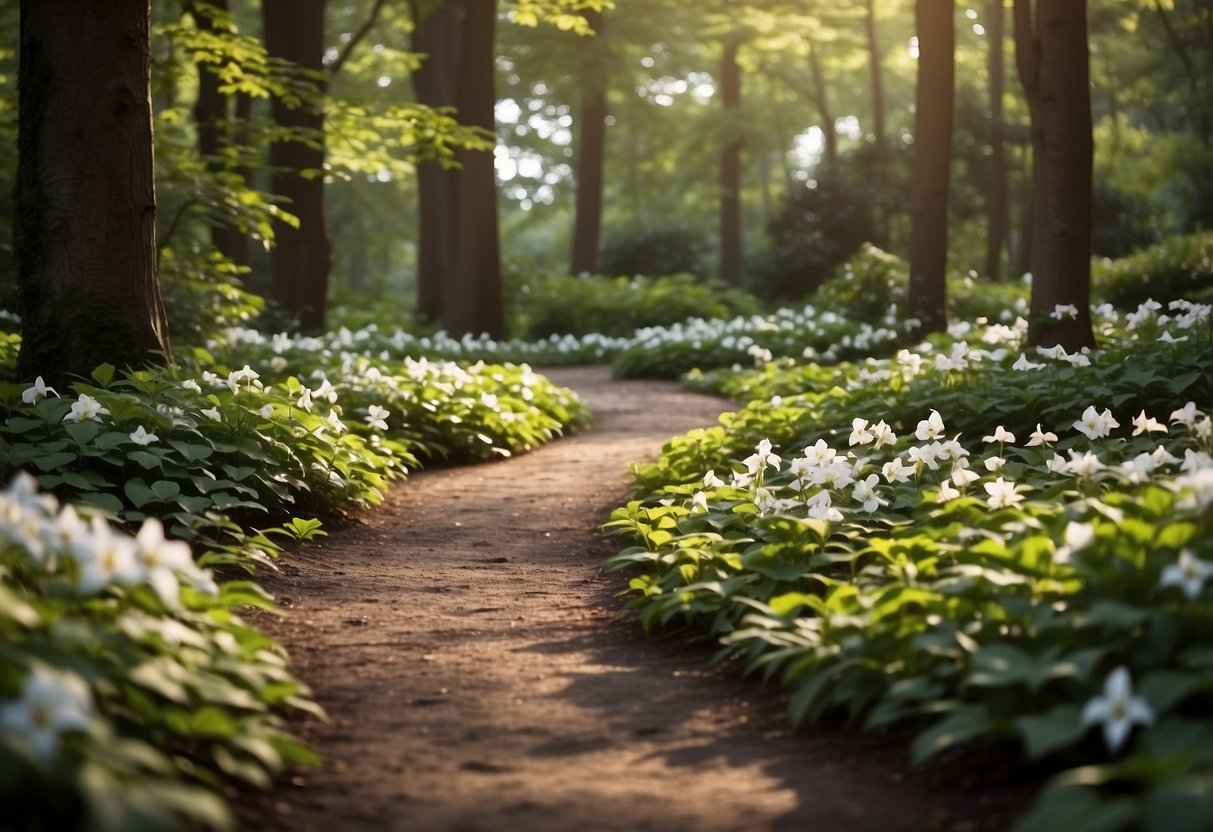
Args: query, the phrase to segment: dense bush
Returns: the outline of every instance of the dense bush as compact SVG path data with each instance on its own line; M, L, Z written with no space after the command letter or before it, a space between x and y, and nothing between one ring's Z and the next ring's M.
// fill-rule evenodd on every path
M1121 309L1130 310L1149 299L1164 303L1181 298L1200 301L1213 300L1213 232L1202 232L1185 236L1170 237L1155 245L1117 260L1095 261L1092 273L1092 294L1099 302L1108 302Z
M875 237L868 193L847 176L825 174L809 186L796 184L784 193L779 207L767 226L769 249L754 265L754 289L763 297L782 300L803 299L812 293L865 242Z
M688 273L657 277L542 276L527 279L512 290L511 317L517 327L517 338L532 341L564 334L582 336L597 333L610 337L631 337L638 328L671 324L691 317L724 318L757 312L758 302L747 293L712 280L704 280Z
M969 742L998 747L1058 776L1019 828L1056 831L1076 816L1110 830L1213 827L1213 668L1208 649L1213 630L1213 328L1209 307L1177 302L1164 317L1154 304L1123 317L1105 308L1099 322L1107 345L1097 353L1023 352L1024 325L954 326L951 341L923 344L892 359L824 367L808 364L715 374L713 388L751 403L716 427L674 439L656 463L639 469L640 495L614 513L612 524L636 543L609 561L610 568L630 570L634 607L647 627L680 620L706 628L754 672L792 686L792 719L810 722L836 713L869 728L904 722L919 729L912 752L918 761Z
M631 227L608 233L599 254L598 270L605 275L668 275L684 273L703 276L709 272L706 253L713 250L707 238L697 230L684 226L655 224Z

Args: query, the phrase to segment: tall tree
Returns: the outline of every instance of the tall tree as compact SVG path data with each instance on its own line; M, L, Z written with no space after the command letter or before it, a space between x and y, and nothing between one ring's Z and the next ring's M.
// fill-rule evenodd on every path
M986 36L989 44L988 71L990 148L990 178L987 202L986 277L997 281L1001 274L1002 251L1007 234L1007 178L1003 119L1005 0L986 0Z
M824 161L831 169L838 163L838 135L835 126L835 120L829 98L828 91L819 53L820 49L816 44L810 44L808 56L813 86L813 98L820 116L824 143Z
M723 125L724 145L721 152L720 171L720 277L731 285L741 285L743 277L741 214L741 158L743 143L740 121L737 115L741 100L741 69L737 59L741 40L735 36L729 36L724 43L721 60L720 86L723 111Z
M1060 345L1071 351L1094 343L1090 315L1090 267L1093 135L1090 104L1087 0L1013 0L1017 66L1029 102L1033 155L1031 272L1033 276L1030 310L1034 342L1045 346ZM1078 313L1073 316L1053 314L1058 306L1073 306Z
M221 92L219 78L212 63L200 61L196 64L198 79L198 92L194 107L198 152L211 174L220 175L228 168L222 156L224 148L231 146L231 138L228 134L229 124L229 96ZM249 238L221 217L211 217L211 240L215 248L227 259L242 265L249 262ZM215 14L227 15L229 11L228 0L187 0L185 10L193 17L198 30L213 32L216 28ZM237 99L237 108L247 107L250 98L243 93ZM234 170L235 175L243 179L242 172Z
M916 0L916 31L918 39L918 62L911 206L910 274L907 304L909 316L920 320L926 331L941 331L946 328L946 272L948 237L948 215L954 98L954 61L955 41L953 0Z
M157 278L150 68L150 0L20 0L20 21L18 166L15 190L14 256L23 317L18 372L28 379L40 374L54 385L73 375L86 376L99 364L134 365L170 359L167 327Z
M504 335L504 321L499 251L498 200L493 151L463 147L457 151L456 157L460 167L458 201L457 247L454 271L446 284L442 322L445 329L454 335L486 333L496 338ZM465 0L456 98L460 122L493 131L496 99L494 88L496 0Z
M878 34L875 0L866 0L864 26L868 54L869 80L872 114L872 131L876 163L873 173L874 185L878 192L887 188L889 179L889 150L886 132L885 117L886 107L883 78L883 57ZM882 199L879 203L875 243L884 246L888 244L891 207L888 200Z
M298 218L298 228L281 221L275 223L275 246L271 259L272 295L286 311L297 317L301 331L312 332L324 330L326 299L331 257L331 247L324 215L324 121L323 100L326 86L323 73L325 0L264 0L262 7L265 45L269 55L291 62L295 68L295 93L274 98L272 109L274 121L287 135L270 145L271 191L289 200L288 210Z
M601 12L588 11L583 14L595 34L595 40L585 46L588 59L582 73L581 101L575 124L578 134L578 145L575 180L576 190L575 214L570 267L571 274L596 272L602 219L603 175L605 160L607 104L607 61L602 59L607 47L602 43L603 22Z
M440 160L435 159L419 163L417 170L418 217L417 267L417 308L420 315L430 321L441 321L443 315L445 283L455 269L459 172ZM456 105L457 80L460 63L462 13L459 2L435 2L431 0L409 0L413 20L412 49L424 56L422 63L411 75L418 102L436 108L450 108Z

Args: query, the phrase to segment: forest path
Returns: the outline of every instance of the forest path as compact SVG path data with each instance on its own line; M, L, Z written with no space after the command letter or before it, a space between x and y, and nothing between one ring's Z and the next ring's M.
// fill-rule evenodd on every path
M653 458L671 436L714 422L728 402L684 392L671 382L613 381L605 367L548 371L548 376L584 396L596 414L592 429L516 458L477 466L418 473L361 523L285 557L283 573L266 581L288 614L283 619L258 618L289 650L295 671L310 684L332 722L305 726L304 735L325 758L322 768L303 772L265 799L242 804L241 828L333 832L505 832L842 830L945 830L951 832L1005 829L1012 814L1024 808L1014 792L930 787L904 767L904 744L850 734L792 732L779 694L707 666L711 645L682 636L646 637L634 622L620 623L622 577L601 574L600 564L614 549L599 527L628 493L628 462Z

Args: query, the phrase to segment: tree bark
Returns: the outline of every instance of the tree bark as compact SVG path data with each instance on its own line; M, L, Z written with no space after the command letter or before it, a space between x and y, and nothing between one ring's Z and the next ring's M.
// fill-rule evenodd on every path
M453 279L447 282L444 298L443 326L452 335L485 333L497 339L505 334L500 266L497 194L493 151L461 148L456 153L460 168L458 202L458 238ZM465 0L457 94L458 117L462 123L494 131L494 112L496 100L494 92L496 0Z
M886 110L882 72L883 57L878 36L875 0L866 0L865 31L869 56L869 68L872 108L872 132L876 163L871 174L873 189L877 194L884 194L888 191L889 175L889 149L886 135L885 114ZM888 199L882 196L878 201L877 208L875 243L885 248L889 242L892 207Z
M210 70L211 64L200 62L196 64L198 76L198 92L193 112L196 127L198 152L210 174L219 175L227 169L221 154L224 148L230 146L231 138L228 134L228 96L220 92L219 78ZM210 218L211 244L227 259L241 265L247 265L250 259L248 237L230 224L221 213ZM194 0L188 0L185 7L194 19L196 27L202 31L214 31L211 15ZM228 0L208 0L210 5L224 12L229 11Z
M417 311L422 318L436 322L442 320L444 303L444 286L454 276L458 214L458 171L434 159L418 164L417 171L418 211L417 270ZM411 78L419 103L436 108L454 107L456 103L456 86L460 60L460 12L455 2L445 2L437 5L411 0L410 5L413 17L412 50L427 57Z
M743 142L740 120L737 114L741 99L741 70L737 60L739 42L734 38L725 43L722 55L720 84L723 109L723 124L724 146L721 153L720 180L720 276L728 284L740 286L743 279L743 261L741 231L741 157Z
M575 214L570 267L570 274L595 273L597 265L601 228L606 135L607 95L605 67L596 61L584 74L580 112L576 122L579 133L577 162ZM599 39L603 30L601 12L587 11L583 15ZM599 53L603 47L597 42L591 46Z
M1090 264L1093 145L1090 103L1086 0L1050 0L1033 4L1028 0L1014 0L1017 63L1030 108L1033 157L1031 272L1033 276L1030 310L1033 342L1046 346L1060 345L1069 351L1094 344L1090 315ZM1053 314L1057 306L1075 306L1078 316L1057 318Z
M324 330L327 288L332 254L324 213L323 94L324 14L325 0L265 0L262 6L266 49L270 55L292 61L300 70L298 81L306 88L306 99L293 106L279 98L273 99L272 114L277 126L307 133L308 141L299 135L270 145L271 191L290 200L287 209L299 219L299 229L282 222L275 222L275 245L271 255L271 295L285 310L297 318L301 332L316 332Z
M909 316L920 320L926 332L946 330L946 274L948 239L948 202L950 182L954 88L954 0L916 0L916 29L919 47L912 182L908 309Z
M101 363L130 366L171 360L165 316L157 277L150 68L150 0L22 0L20 7L18 167L14 192L14 256L23 317L18 373L27 380L41 374L50 384L64 384L70 376L86 376Z
M987 0L986 17L986 35L989 43L988 66L990 109L990 178L987 202L986 276L993 281L1001 278L1002 253L1007 234L1007 178L1003 130L1004 54L1005 11L1004 0Z

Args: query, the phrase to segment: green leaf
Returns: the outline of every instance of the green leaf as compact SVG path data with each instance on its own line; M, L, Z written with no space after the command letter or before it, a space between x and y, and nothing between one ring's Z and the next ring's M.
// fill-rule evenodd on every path
M1061 748L1069 746L1079 741L1086 732L1087 726L1083 725L1079 706L1071 704L1061 704L1044 713L1021 716L1015 720L1015 726L1024 742L1027 755L1031 760L1036 760Z
M1016 823L1011 832L1110 832L1126 832L1138 815L1132 802L1124 797L1104 801L1091 789L1081 786L1061 786L1047 789L1030 812Z
M77 454L66 451L38 456L32 460L36 467L43 471L48 472L60 468L73 462L77 459Z
M137 508L141 508L148 503L155 499L155 495L147 485L141 478L132 478L127 480L123 487L124 493L133 505Z
M115 495L102 492L89 492L79 496L78 501L84 505L93 507L111 515L119 515L125 507L124 503Z
M64 424L64 428L67 433L80 447L89 444L99 433L101 429L101 425L97 422L90 420L80 422L70 422Z
M168 480L158 480L150 485L151 492L162 502L167 502L178 496L181 492L181 488L178 483Z
M917 736L912 745L912 759L915 764L921 763L940 751L970 740L992 731L996 726L983 708L976 706L961 706Z
M93 370L91 377L100 387L105 388L109 387L115 377L116 369L113 364L105 363Z

